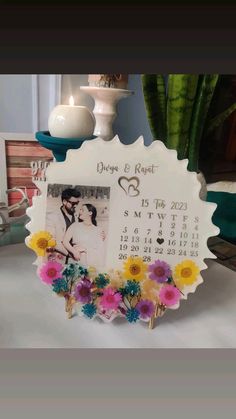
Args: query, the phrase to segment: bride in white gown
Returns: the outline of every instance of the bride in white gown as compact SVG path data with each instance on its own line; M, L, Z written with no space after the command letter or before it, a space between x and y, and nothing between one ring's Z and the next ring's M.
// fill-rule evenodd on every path
M104 241L105 237L104 231L98 226L96 221L97 211L93 205L89 204L83 204L79 212L79 218L80 222L73 223L68 229L63 240L63 244L69 252L71 252L75 260L80 262L84 266L92 266L100 270L104 269L105 257L105 245Z

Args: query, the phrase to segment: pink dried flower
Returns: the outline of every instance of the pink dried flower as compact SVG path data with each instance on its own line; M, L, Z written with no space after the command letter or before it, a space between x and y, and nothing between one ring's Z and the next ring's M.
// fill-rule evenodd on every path
M100 306L106 310L110 310L112 309L116 310L118 307L122 299L122 297L120 293L115 291L112 287L107 287L104 291L102 296L100 300Z
M179 290L175 287L172 285L164 285L161 289L159 295L159 296L161 303L168 307L172 306L176 304L177 304L180 299L181 295Z
M43 266L38 269L38 274L43 282L48 283L46 284L52 285L53 281L56 279L62 278L63 274L62 276L63 265L57 262L53 261L46 262Z

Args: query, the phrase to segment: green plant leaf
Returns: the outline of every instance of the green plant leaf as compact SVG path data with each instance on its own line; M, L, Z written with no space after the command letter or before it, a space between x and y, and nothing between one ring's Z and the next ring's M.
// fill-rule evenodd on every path
M144 98L147 116L151 132L154 140L160 140L165 143L166 139L166 98L165 83L163 75L149 74L143 74L141 77Z
M189 139L189 130L194 102L196 94L198 82L198 75L186 74L170 74L168 81L167 113L167 146L168 148L177 150L179 160L185 158Z
M189 160L188 169L191 171L198 171L199 150L203 131L207 115L219 76L216 74L211 74L209 75L203 75L199 76L199 80L198 84L196 97L195 99L191 121L189 137L189 141L188 150L187 156Z
M206 129L206 134L208 134L214 130L224 122L236 109L236 103L234 103L224 111L216 116L210 120L208 125Z

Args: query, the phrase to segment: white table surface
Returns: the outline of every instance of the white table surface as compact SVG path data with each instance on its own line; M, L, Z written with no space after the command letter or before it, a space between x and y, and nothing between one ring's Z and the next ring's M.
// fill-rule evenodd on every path
M92 320L75 316L70 320L66 318L64 307L64 299L54 294L48 286L42 283L36 275L36 266L31 264L35 259L34 253L23 244L18 244L0 247L0 348L31 348L157 348L236 348L236 273L220 265L213 260L207 260L209 268L202 272L204 283L199 286L194 294L190 294L187 301L182 301L179 310L168 310L158 322L157 326L153 330L149 330L146 323L130 324L124 319L117 319L112 323L106 324L98 319Z

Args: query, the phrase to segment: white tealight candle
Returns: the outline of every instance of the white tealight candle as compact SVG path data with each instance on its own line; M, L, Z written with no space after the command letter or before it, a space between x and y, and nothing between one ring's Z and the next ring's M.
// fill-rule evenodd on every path
M93 114L87 107L83 106L75 106L73 96L71 96L69 101L70 105L59 105L54 108L50 114L48 121L48 125L49 131L51 136L55 137L64 138L80 138L89 137L93 135L95 124L95 118Z

